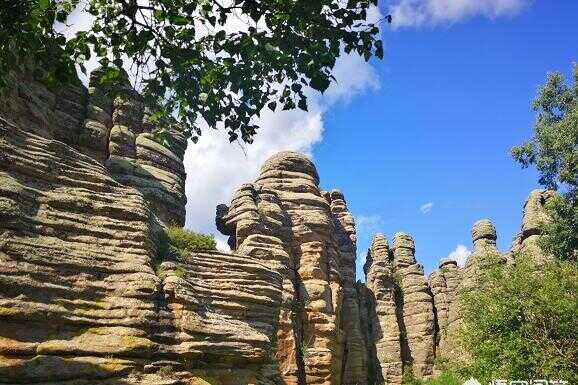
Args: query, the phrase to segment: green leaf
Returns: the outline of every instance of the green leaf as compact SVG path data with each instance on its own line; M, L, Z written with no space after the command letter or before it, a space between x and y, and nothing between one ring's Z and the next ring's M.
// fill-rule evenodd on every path
M48 0L38 0L38 8L40 11L44 11L44 10L48 9L49 5L50 5L50 1Z
M305 97L301 99L300 99L298 103L298 107L302 110L304 111L308 111L308 108L306 99Z
M319 77L312 78L309 84L312 88L319 91L323 93L326 91L330 84L330 81L326 78L318 76Z

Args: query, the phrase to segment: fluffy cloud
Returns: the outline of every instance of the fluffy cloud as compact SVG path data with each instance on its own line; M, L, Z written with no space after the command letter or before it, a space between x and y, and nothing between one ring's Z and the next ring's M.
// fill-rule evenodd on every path
M452 259L456 261L458 265L458 266L463 267L471 253L471 250L469 249L464 245L459 244L447 257L448 259Z
M434 203L433 202L429 202L420 206L419 210L420 210L422 214L426 214L430 213L434 205Z
M367 216L363 215L355 216L356 230L358 235L369 234L370 236L377 232L379 227L383 223L382 218L378 215L371 215Z
M471 17L480 16L494 18L502 16L513 15L519 12L529 4L531 0L395 0L388 10L393 18L393 27L409 27L457 22Z
M357 55L344 55L338 60L334 69L334 75L337 80L322 96L314 92L308 91L309 111L294 110L274 113L268 110L263 112L257 124L261 127L253 144L244 146L236 143L230 144L226 133L213 130L205 126L198 144L190 144L185 156L185 166L187 174L186 189L187 199L187 227L200 231L215 234L218 248L224 251L228 250L226 239L218 234L214 222L216 204L228 203L233 193L241 184L250 182L255 179L263 162L274 153L285 150L299 151L311 156L314 145L322 140L324 127L323 114L339 103L346 103L358 94L379 88L378 76L372 66ZM70 38L77 30L86 30L92 24L93 18L80 7L73 13L68 21L69 26L61 24L56 28ZM239 16L231 19L231 24L226 26L228 30L246 30L248 22ZM368 11L368 20L372 22L381 19L381 15L375 6ZM93 60L86 66L90 70L96 67L97 63Z
M309 96L309 112L298 110L273 113L267 110L262 115L258 123L261 127L253 144L241 147L238 143L230 144L225 132L206 129L198 144L190 144L185 157L185 166L187 173L186 191L188 200L187 209L187 227L200 231L216 233L214 222L215 206L220 203L228 203L233 193L241 184L250 182L255 179L263 162L274 153L285 150L299 151L311 156L314 145L322 140L324 127L323 114L338 103L346 102L360 93L380 87L374 68L358 56L348 55L339 59L336 65L335 73L338 83L331 86L323 96L312 93Z

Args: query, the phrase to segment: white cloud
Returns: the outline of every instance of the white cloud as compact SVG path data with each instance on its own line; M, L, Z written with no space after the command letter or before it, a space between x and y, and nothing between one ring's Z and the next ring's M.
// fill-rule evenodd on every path
M230 252L231 249L230 248L224 236L216 236L215 238L217 251L218 250L222 252Z
M216 233L214 222L216 204L229 203L233 193L241 184L251 182L257 177L261 165L270 156L280 151L287 150L299 151L311 156L314 145L322 140L324 127L323 114L340 102L346 102L357 95L368 90L376 90L380 85L374 68L360 57L351 55L339 59L335 68L335 73L338 83L331 86L323 96L312 93L308 95L309 111L294 110L274 113L266 109L257 123L261 127L253 144L244 146L245 153L238 144L230 144L226 133L205 128L204 133L197 144L190 144L185 157L185 166L187 173L186 192L188 200L187 207L187 226L199 231Z
M419 210L420 210L422 214L426 214L430 213L434 205L434 203L433 202L429 202L420 206Z
M471 250L469 249L464 245L459 244L447 257L449 259L455 260L457 262L458 266L463 267L471 253Z
M401 27L410 27L451 23L478 16L484 16L492 19L502 16L515 15L529 5L532 0L397 0L390 6L389 11L393 18L392 23L394 28Z
M374 232L377 232L379 227L382 222L382 218L378 215L371 215L367 216L363 215L360 215L355 217L356 230L358 235L367 235L372 236Z
M323 114L339 103L346 103L358 94L379 88L379 80L374 68L357 55L343 55L337 62L333 73L338 82L330 86L323 96L308 90L309 111L294 110L274 113L266 109L256 123L261 127L253 144L242 147L236 143L229 144L227 132L212 130L205 125L202 136L197 144L190 143L184 161L187 174L186 193L188 199L186 225L195 230L215 234L218 248L225 251L229 249L224 237L219 236L214 223L216 204L229 203L233 193L241 184L251 182L257 177L260 167L265 160L276 152L287 150L299 151L311 156L314 145L322 140L324 127ZM76 31L88 29L94 20L82 7L74 11L67 23L71 26L60 25L56 28L70 38ZM246 29L249 22L241 17L230 19L229 31ZM368 20L373 21L381 19L381 15L376 6L368 11ZM93 60L86 65L89 71L96 67L97 62Z

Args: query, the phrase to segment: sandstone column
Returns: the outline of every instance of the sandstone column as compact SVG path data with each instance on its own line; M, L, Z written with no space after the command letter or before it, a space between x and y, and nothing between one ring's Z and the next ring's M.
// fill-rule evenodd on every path
M365 268L367 289L366 293L368 305L369 340L372 345L369 350L371 354L371 362L370 367L374 369L370 376L375 384L381 383L390 384L400 384L402 376L402 358L400 342L400 330L397 317L396 290L396 285L394 281L387 240L382 234L377 234L373 239L367 258Z
M435 331L433 301L430 290L424 275L423 267L416 262L414 241L409 235L402 233L396 233L393 242L393 255L394 279L399 286L403 301L402 312L400 329L406 334L402 338L402 352L407 367L412 369L415 376L419 378L426 378L432 374L435 351L434 335ZM405 342L407 346L403 347Z
M334 190L324 194L330 205L334 220L335 230L340 258L340 265L343 281L343 304L341 328L344 333L344 348L342 385L367 385L367 348L360 327L360 315L358 295L355 285L356 277L356 233L354 219L347 207L343 194L339 191Z

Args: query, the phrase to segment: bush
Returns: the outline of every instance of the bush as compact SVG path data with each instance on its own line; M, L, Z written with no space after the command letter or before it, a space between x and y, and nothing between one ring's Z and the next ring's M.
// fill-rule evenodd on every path
M530 259L518 254L515 265L506 267L493 266L482 272L478 286L460 297L463 320L463 327L461 333L461 344L470 356L469 364L462 370L466 376L472 376L483 383L498 378L517 380L537 379L564 380L572 384L578 383L577 359L578 355L578 295L578 266L575 262L554 260L539 268L533 265Z
M402 380L402 385L462 385L463 381L455 374L449 371L442 373L436 377L426 380L420 380L416 378L411 367L404 369Z
M216 250L216 243L213 235L208 235L197 233L187 229L176 226L170 226L164 230L160 237L159 253L159 257L163 258L171 255L175 255L181 257L187 257L191 252L203 250Z
M424 382L424 385L462 385L464 381L462 380L456 375L450 372L445 372L432 379L428 380Z

